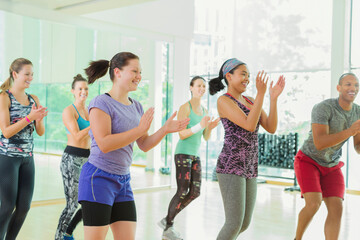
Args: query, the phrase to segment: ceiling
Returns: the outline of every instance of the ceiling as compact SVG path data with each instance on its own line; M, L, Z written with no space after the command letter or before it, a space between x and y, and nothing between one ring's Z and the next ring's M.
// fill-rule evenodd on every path
M50 10L60 11L74 15L81 15L101 11L109 9L119 8L127 6L139 4L147 2L156 1L154 0L4 0L7 2L27 4Z

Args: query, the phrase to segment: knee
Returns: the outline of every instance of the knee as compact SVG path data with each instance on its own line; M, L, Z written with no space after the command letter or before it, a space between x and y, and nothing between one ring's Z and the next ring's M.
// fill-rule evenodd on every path
M317 212L321 205L321 201L310 201L312 202L308 202L306 203L304 208L305 208L309 211L315 214Z
M16 210L15 208L16 214L21 215L27 215L28 211L29 211L31 206L29 205L31 204L18 204L20 205L16 206Z
M177 190L176 194L180 199L184 199L186 196L188 192L187 190L183 189L178 189L178 192Z
M248 229L248 228L250 225L250 220L245 222L242 224L242 226L240 232L241 233Z
M200 188L199 190L198 188L194 190L191 194L191 199L195 199L200 196Z

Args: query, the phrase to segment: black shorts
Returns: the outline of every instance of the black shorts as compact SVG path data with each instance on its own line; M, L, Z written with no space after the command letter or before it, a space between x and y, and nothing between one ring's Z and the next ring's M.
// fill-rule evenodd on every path
M117 202L112 206L105 204L98 203L94 202L85 201L81 201L82 209L83 220L84 226L105 226L113 223L119 221L130 221L135 222L137 221L136 212L135 202L133 201L121 202Z

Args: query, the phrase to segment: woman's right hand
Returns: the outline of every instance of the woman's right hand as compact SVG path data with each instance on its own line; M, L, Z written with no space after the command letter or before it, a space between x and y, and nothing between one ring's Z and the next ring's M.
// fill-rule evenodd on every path
M154 113L154 107L151 107L144 113L140 120L138 127L143 133L146 133L149 129L151 125L153 119Z
M200 124L202 128L204 128L208 127L208 126L210 123L210 117L209 116L205 116L201 119Z
M264 71L259 71L256 78L256 82L257 94L261 94L264 95L266 91L267 87L267 83L269 78L267 75Z
M28 116L29 117L31 121L41 120L42 119L47 115L48 111L46 111L47 109L47 107L43 107L43 106L36 107L35 104L33 104L31 110L31 111Z

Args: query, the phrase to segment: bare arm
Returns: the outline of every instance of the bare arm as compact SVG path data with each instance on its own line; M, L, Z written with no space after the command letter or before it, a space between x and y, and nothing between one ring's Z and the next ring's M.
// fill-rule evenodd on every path
M4 92L3 91L0 95L0 113L1 111L0 118L0 128L5 138L10 138L16 134L29 124L25 119L23 119L15 123L10 125L10 112L9 114L10 100L8 94Z
M48 115L46 114L48 113L46 110L47 108L42 107L40 104L38 97L34 95L31 95L35 101L37 106L39 106L35 109L42 113L41 114L39 117L35 116L30 120L34 120L35 125L35 129L38 135L41 136L45 133L45 128L43 118ZM31 113L30 112L29 117L32 117Z
M360 153L360 134L356 134L354 137L354 148L359 155Z
M84 129L80 130L76 120L76 117L73 111L68 107L64 109L62 116L63 122L65 126L77 142L79 142L85 138L89 137L88 133L90 129L90 126Z
M329 134L329 126L324 124L320 124L314 123L312 125L312 131L314 142L316 149L321 150L334 146L344 141L350 137L356 135L360 132L360 120L357 120L351 127L340 132L332 134ZM355 145L355 140L354 143Z
M267 80L265 81L266 76L259 72L256 79L256 87L258 91L253 106L248 115L243 112L234 101L227 97L223 96L219 97L217 101L217 107L220 117L228 119L239 126L251 132L255 131L261 113L264 97L266 90Z
M214 129L218 124L220 120L220 118L218 118L214 120L212 119L211 119L209 124L205 129L203 133L203 138L204 136L205 141L208 141L209 137L210 139L212 129Z
M137 143L140 149L146 152L155 146L169 133L178 132L186 128L190 120L191 119L187 118L180 120L174 120L175 116L176 116L176 112L175 111L172 115L165 123L160 129L153 134L149 136L147 133L145 134L137 140Z
M96 142L98 146L102 152L107 153L126 146L133 142L145 134L149 128L153 117L153 110L152 108L145 112L140 121L140 125L136 127L125 132L113 134L111 132L111 119L109 115L103 111L97 108L92 108L89 115L90 122L90 126L94 136Z
M190 107L188 103L186 103L181 106L180 107L178 113L177 119L180 120L182 120L188 118L190 114ZM178 132L179 134L180 139L183 140L193 135L193 131L192 133L191 129L185 129L183 130Z
M277 128L278 119L277 108L277 103L278 97L282 92L285 86L285 78L281 75L278 80L274 87L272 87L273 82L271 82L269 91L270 93L270 110L269 115L268 117L264 110L262 110L261 114L260 123L263 128L268 132L274 134Z

